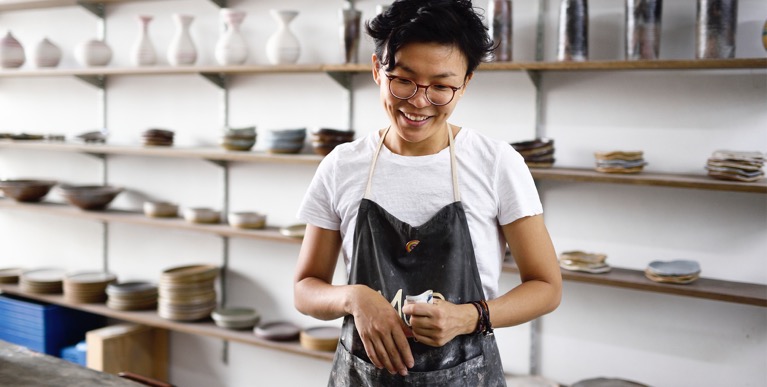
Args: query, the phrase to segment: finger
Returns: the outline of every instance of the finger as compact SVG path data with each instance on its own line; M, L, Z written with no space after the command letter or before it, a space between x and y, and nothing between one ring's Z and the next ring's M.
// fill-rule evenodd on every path
M377 354L375 349L376 345L375 345L369 340L362 338L363 345L365 349L367 355L370 360L376 368L380 369L384 368L383 362L379 358Z
M394 341L398 349L400 355L404 363L407 368L412 368L414 365L414 359L406 335L400 335L394 332L393 337ZM413 334L411 329L402 322L401 324L404 331L406 328L408 332L411 336Z
M386 347L386 352L388 355L388 359L392 367L387 367L388 371L392 373L399 373L403 375L403 376L407 374L407 370L400 354L400 349L397 344L393 336L397 335L396 333L392 333L394 334L384 338L384 343ZM406 345L410 349L406 342L405 346Z

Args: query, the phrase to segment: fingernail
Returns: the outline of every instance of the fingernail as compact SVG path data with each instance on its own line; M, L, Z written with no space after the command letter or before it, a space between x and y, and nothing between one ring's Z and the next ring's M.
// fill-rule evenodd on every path
M401 370L400 373L401 376L406 376L408 375L408 371L406 370Z

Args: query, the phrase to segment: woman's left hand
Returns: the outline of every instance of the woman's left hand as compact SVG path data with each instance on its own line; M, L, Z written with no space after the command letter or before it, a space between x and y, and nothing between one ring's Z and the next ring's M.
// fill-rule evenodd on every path
M451 341L456 336L474 332L478 318L478 313L475 307L470 304L459 305L435 298L432 304L408 304L403 306L402 312L410 317L410 324L415 338L418 342L435 347L440 347Z

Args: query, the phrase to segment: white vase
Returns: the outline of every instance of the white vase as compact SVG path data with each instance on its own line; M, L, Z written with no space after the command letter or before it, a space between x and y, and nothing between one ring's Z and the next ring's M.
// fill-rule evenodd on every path
M270 10L272 17L278 22L278 30L267 40L266 51L267 58L271 64L291 64L296 63L300 55L301 48L298 40L289 27L289 23L298 15L298 11L282 10Z
M75 48L75 58L77 62L84 66L105 66L111 61L112 55L112 50L105 42L96 39L92 39L81 43Z
M138 15L139 25L139 37L132 48L131 55L131 61L136 66L147 66L156 64L157 59L155 49L148 35L148 27L153 18L152 16L144 15Z
M182 14L174 14L173 16L176 26L176 32L172 40L167 54L169 63L174 66L187 65L193 65L197 59L197 50L189 32L191 23L194 19L194 16Z
M57 66L60 62L62 55L61 49L46 37L41 40L34 48L33 55L35 65L40 68L52 68Z
M17 68L22 66L26 59L23 47L17 39L8 31L6 35L0 41L0 68Z
M226 25L226 31L217 42L215 52L215 57L218 63L222 65L239 65L246 62L248 55L248 49L247 44L240 30L240 27L246 15L245 11L224 8L219 12Z

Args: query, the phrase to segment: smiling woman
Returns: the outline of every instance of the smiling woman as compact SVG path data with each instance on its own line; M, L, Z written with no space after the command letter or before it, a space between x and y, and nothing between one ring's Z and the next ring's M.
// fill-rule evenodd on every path
M431 385L448 386L501 386L506 384L492 329L524 323L556 308L560 300L561 278L554 249L542 219L542 208L533 180L521 156L510 145L448 122L462 95L467 91L477 65L492 51L493 44L469 0L395 0L390 9L367 23L367 32L376 40L372 74L389 122L367 136L335 148L321 163L298 213L307 226L295 277L295 305L300 312L322 319L345 318L329 386ZM498 283L507 240L518 266L523 284L499 296ZM348 274L348 285L331 285L339 251L343 253ZM436 295L430 303L406 303L406 298L431 291Z

